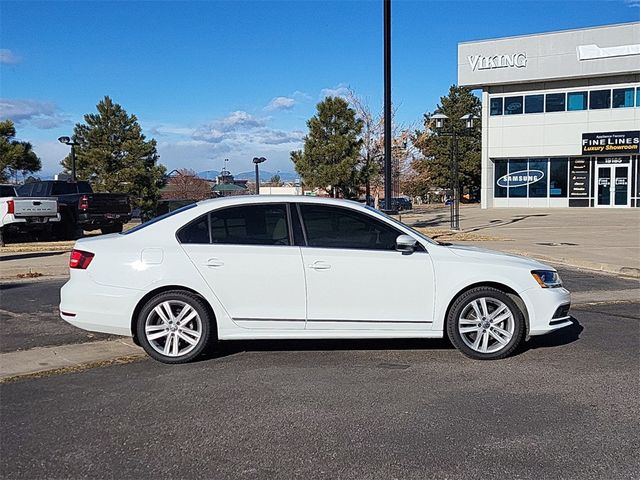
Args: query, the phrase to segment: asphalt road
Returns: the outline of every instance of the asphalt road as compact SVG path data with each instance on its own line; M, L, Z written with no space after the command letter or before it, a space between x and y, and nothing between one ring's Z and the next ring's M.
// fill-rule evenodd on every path
M165 366L152 360L0 385L0 473L3 478L327 478L418 478L533 478L619 479L640 478L638 451L640 444L640 357L640 303L599 303L573 307L574 325L544 337L534 337L518 355L501 361L483 362L468 360L443 341L374 341L258 342L231 343L209 358L189 365ZM575 291L634 288L638 283L595 274L563 271L564 282Z
M78 329L61 320L58 315L59 291L66 279L58 278L47 280L41 279L30 281L10 281L0 283L0 319L3 334L0 338L0 353L27 349L39 346L53 346L107 339L111 336L89 332ZM611 291L638 288L640 282L618 277L573 269L559 268L563 280L568 289L575 292L597 290Z
M106 339L111 336L81 330L63 321L59 316L60 289L67 279L40 279L29 281L20 280L0 283L0 323L2 327L2 335L0 335L0 353L27 349L39 346L52 346Z

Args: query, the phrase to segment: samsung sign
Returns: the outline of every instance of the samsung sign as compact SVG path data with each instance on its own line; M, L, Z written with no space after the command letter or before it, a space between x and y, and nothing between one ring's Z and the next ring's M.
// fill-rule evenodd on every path
M523 170L510 173L499 178L496 183L499 187L508 188L514 188L529 185L535 183L544 178L544 172L540 170L530 169L528 170Z
M505 54L490 56L477 55L469 56L467 58L472 71L487 70L506 68L522 68L526 67L527 61L526 53L514 53L512 54Z

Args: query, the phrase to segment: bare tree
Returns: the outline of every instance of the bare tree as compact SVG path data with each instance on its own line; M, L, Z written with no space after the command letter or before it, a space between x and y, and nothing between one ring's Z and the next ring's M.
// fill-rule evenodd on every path
M187 169L179 169L177 175L170 178L165 188L162 192L162 198L170 200L195 200L197 201L207 199L212 197L212 193L211 188L206 181L198 177L195 171Z
M365 184L366 198L370 199L372 189L376 192L376 198L378 192L382 191L384 182L384 117L382 111L374 114L368 104L350 88L347 98L351 106L363 123L363 128L361 136L362 142L360 167L363 180ZM416 151L412 144L411 126L400 125L395 122L396 112L395 106L392 110L392 176L394 197L402 191L404 177L411 174L411 163L414 158Z

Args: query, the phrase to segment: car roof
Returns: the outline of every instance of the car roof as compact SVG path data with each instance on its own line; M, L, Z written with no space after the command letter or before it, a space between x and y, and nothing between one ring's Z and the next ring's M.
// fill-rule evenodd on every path
M353 206L364 207L364 205L355 201L335 198L298 195L241 195L237 196L232 196L209 199L198 202L198 206L215 207L248 204L279 203L298 203L321 204L329 204L355 207Z

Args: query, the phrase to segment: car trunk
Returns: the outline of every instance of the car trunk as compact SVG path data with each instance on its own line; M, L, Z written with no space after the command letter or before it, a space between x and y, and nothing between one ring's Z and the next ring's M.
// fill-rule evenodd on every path
M58 205L56 199L48 198L41 198L35 197L33 198L17 197L14 200L14 215L16 218L39 217L55 217L58 211Z
M129 214L131 210L128 197L127 195L106 193L95 193L93 194L86 194L88 202L88 208L87 213L92 214Z

